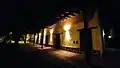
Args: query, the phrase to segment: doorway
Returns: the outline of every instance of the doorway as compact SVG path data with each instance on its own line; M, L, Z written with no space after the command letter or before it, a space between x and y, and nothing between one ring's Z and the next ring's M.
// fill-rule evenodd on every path
M60 34L55 34L54 43L56 49L60 49L61 45L60 47Z

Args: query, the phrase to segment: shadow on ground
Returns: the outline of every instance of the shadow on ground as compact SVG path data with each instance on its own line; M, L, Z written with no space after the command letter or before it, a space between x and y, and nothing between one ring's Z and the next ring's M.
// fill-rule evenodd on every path
M66 61L56 58L58 57L52 56L48 54L44 51L39 50L28 45L19 45L17 46L13 44L9 44L11 45L5 45L2 49L1 47L0 56L0 64L1 68L9 68L7 67L14 68L76 68L75 66L70 64L71 63L67 63Z

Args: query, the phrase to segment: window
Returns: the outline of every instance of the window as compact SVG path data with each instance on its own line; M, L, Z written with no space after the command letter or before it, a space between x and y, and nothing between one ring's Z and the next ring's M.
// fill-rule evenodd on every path
M76 41L76 44L78 44L78 41Z

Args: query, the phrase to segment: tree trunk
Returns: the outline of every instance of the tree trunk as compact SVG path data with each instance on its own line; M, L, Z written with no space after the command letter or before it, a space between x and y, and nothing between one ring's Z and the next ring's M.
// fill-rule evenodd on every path
M25 32L25 37L24 42L26 45L26 41L27 35Z
M89 29L88 24L89 20L87 19L89 18L88 15L88 10L86 8L83 13L84 15L84 45L85 43L84 47L85 61L85 63L89 65L91 61L92 48L91 47L89 44L89 40L88 37L89 39L88 34Z
M19 34L17 32L15 35L15 45L18 45L19 38Z
M34 35L33 45L34 47L35 41L35 32Z
M44 33L44 29L42 30L41 39L41 49L43 49L43 43Z

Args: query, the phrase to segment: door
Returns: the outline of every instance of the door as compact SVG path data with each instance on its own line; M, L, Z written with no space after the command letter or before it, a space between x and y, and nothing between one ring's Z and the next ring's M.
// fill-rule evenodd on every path
M80 38L80 51L83 51L84 47L84 30L83 29L79 31L80 33L79 32L80 36L79 35Z
M60 34L56 34L54 40L54 44L56 49L60 49Z

